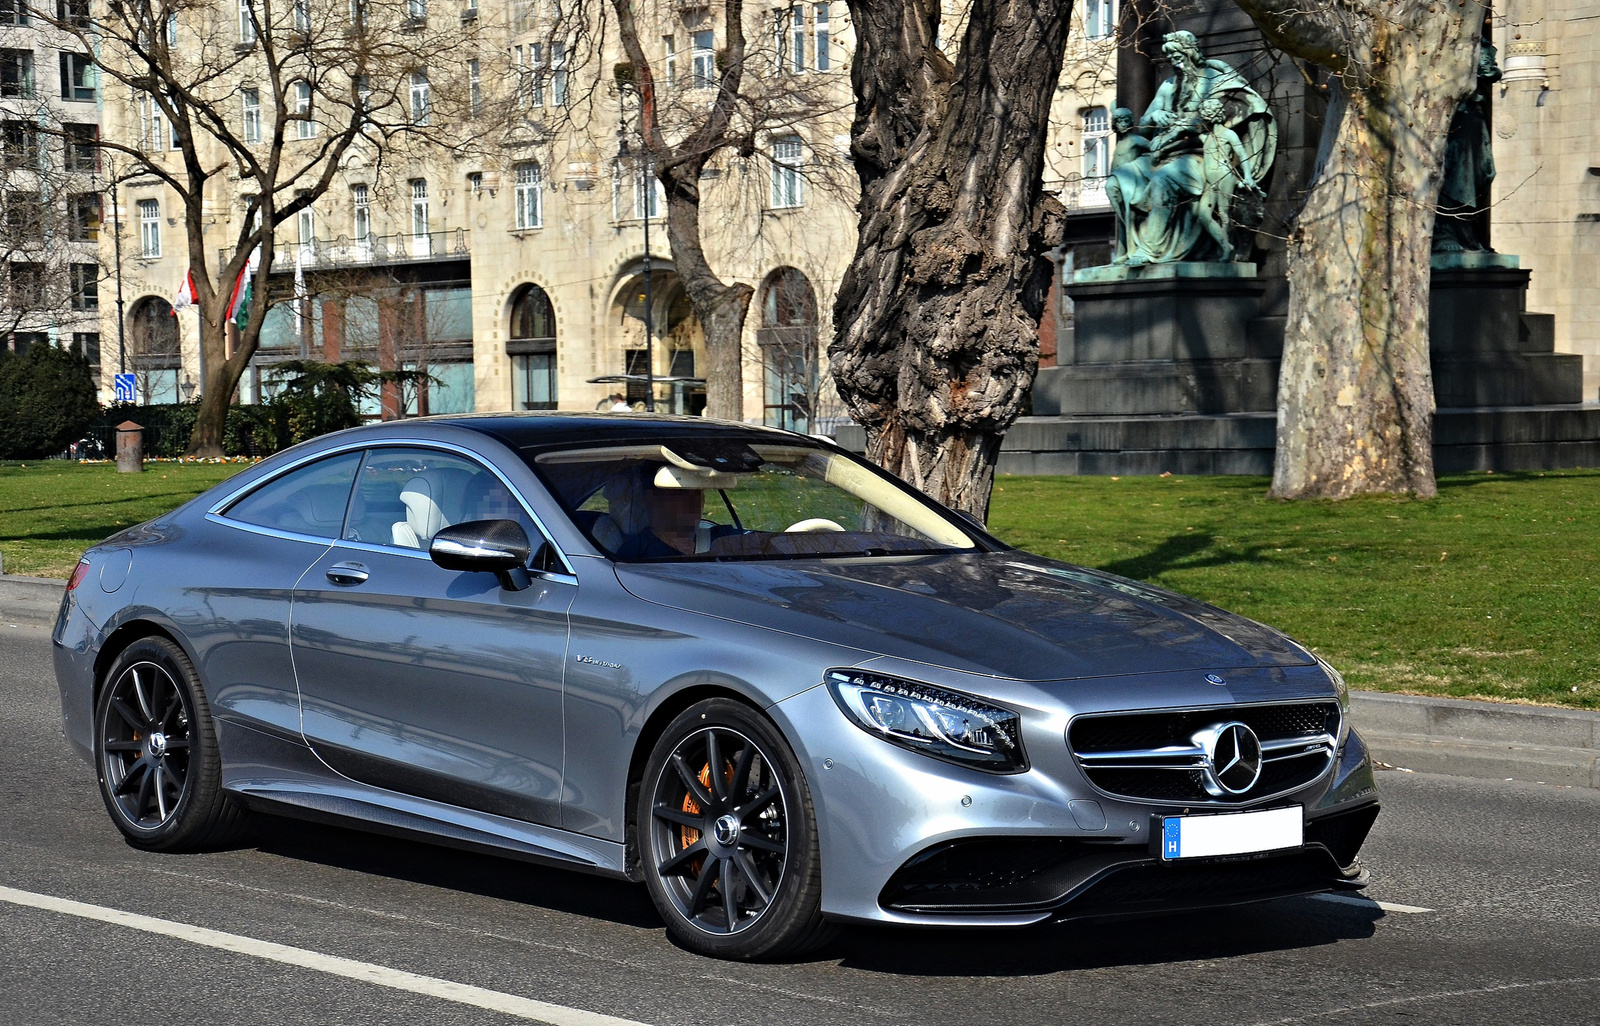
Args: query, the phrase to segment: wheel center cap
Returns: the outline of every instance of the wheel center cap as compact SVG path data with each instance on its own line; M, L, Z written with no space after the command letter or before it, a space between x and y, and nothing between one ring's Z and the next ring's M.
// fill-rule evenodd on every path
M158 732L154 732L149 735L148 742L148 748L151 755L158 757L164 755L167 749L168 742L166 736L162 733Z
M740 834L740 824L738 819L731 815L725 815L718 818L713 825L713 837L719 845L732 847L737 841Z

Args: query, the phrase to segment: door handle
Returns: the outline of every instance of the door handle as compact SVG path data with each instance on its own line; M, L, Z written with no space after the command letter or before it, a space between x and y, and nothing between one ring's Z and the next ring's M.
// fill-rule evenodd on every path
M364 565L357 562L343 562L330 566L325 573L327 579L335 585L346 586L354 586L363 583L368 579L369 575Z

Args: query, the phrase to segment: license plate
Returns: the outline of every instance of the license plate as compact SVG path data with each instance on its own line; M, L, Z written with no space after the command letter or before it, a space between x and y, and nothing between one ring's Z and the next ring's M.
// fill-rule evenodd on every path
M1160 856L1163 861L1255 853L1298 847L1303 844L1303 811L1300 806L1255 812L1188 816L1160 817Z

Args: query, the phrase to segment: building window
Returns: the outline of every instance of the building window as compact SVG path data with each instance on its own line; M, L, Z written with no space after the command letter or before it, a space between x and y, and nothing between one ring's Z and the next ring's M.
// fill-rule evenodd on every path
M96 97L96 74L92 58L88 55L62 51L60 55L61 95L63 99L78 101L93 101Z
M1116 15L1115 0L1085 0L1085 34L1088 39L1095 40L1104 39L1114 34Z
M70 265L71 287L71 309L78 311L93 311L99 308L98 295L99 265L91 263L75 263Z
M147 199L138 202L141 248L141 256L145 258L157 258L161 257L160 213L159 200Z
M83 356L90 366L92 379L98 381L100 377L99 372L101 360L100 351L100 337L98 332L73 332L73 349L79 354Z
M39 262L13 261L9 263L11 293L9 302L19 308L26 310L42 309L48 305L44 293L44 268Z
M1111 146L1108 113L1105 107L1095 107L1084 111L1083 130L1082 189L1086 192L1103 192L1106 178L1109 173L1109 159Z
M483 176L482 172L469 172L466 176L470 194L475 199L480 199L483 187Z
M297 213L298 242L302 250L315 250L315 220L314 209L310 206L306 206Z
M293 0L292 21L294 32L303 35L309 34L311 27L311 17L310 0Z
M481 114L482 106L481 70L480 60L475 58L468 61L469 106L470 116L476 118Z
M425 179L414 179L410 181L412 201L412 223L411 230L413 249L413 255L419 257L431 255L431 236L429 232L429 205L427 183Z
M295 83L295 112L297 119L297 138L302 139L314 138L317 133L317 123L312 118L312 85L303 79Z
M764 424L800 432L807 432L819 381L818 364L819 317L815 292L806 276L796 268L788 267L773 272L764 283L760 298L760 320L756 335L763 362Z
M631 220L643 217L659 218L665 202L664 187L653 171L653 164L639 165L619 162L615 169L613 197L614 203L614 215L617 220Z
M0 49L0 97L13 98L32 98L34 94L34 79L33 54L31 50L8 49Z
M257 144L261 142L261 116L259 92L256 88L241 90L242 106L242 125L243 139L246 144Z
M715 83L715 67L714 34L711 30L693 32L692 38L692 87L696 89L711 89Z
M59 21L65 25L80 28L87 28L92 25L91 8L90 0L58 0L57 7L57 16Z
M514 294L511 306L511 320L507 350L512 360L513 408L523 410L544 410L557 408L556 349L556 327L553 307L546 293L538 285L526 284Z
M78 124L68 123L63 125L66 169L69 171L92 172L99 168L99 127L94 124Z
M3 140L5 164L9 168L32 168L38 165L40 156L39 137L36 125L31 122L18 120L8 120L3 124Z
M542 176L540 166L532 161L515 165L515 222L518 230L542 228Z
M367 19L367 0L349 0L349 23L353 26L359 28L365 27Z
M98 240L101 217L101 205L100 196L94 192L70 196L68 200L70 219L69 229L71 241L87 242Z
M256 41L256 32L252 4L252 0L238 0L239 40L242 45L250 45Z
M356 184L351 187L352 210L353 214L352 227L353 238L360 243L371 239L371 220L369 187L365 184Z
M167 16L166 29L167 43L169 48L178 46L178 16L175 10Z
M831 48L830 27L831 3L816 3L814 7L814 27L815 33L814 50L815 68L819 71L831 71Z
M166 138L164 112L155 97L148 93L136 93L135 103L138 110L140 123L140 146L150 152L160 152L166 148Z
M414 125L425 126L429 123L431 108L431 87L426 71L412 71L409 78L410 120Z
M565 44L553 41L550 46L552 76L551 81L551 104L557 107L566 106L568 77Z
M663 36L665 59L665 65L666 83L669 89L674 88L678 85L678 61L676 40L674 35Z
M805 25L805 7L797 5L789 10L790 64L793 71L802 71L806 68L805 51L806 32Z
M26 0L0 0L0 25L26 26L29 22L29 11Z
M420 23L425 21L427 16L427 5L426 0L407 0L406 12L408 20L414 23Z
M804 205L802 169L803 151L801 139L797 136L788 136L774 140L772 146L773 174L771 204L772 208L795 208Z

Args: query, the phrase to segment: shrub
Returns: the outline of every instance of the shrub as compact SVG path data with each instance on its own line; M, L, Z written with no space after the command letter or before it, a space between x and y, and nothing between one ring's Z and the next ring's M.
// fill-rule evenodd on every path
M25 354L0 354L0 458L33 459L59 454L82 435L100 411L88 361L79 353L48 345L34 345Z

